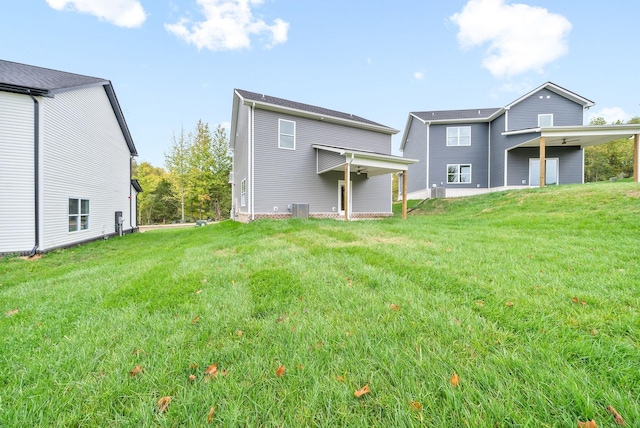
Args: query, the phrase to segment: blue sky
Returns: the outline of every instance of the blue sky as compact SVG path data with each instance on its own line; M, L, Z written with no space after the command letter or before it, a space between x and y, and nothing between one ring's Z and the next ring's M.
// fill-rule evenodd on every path
M450 0L446 1L389 0L30 0L3 2L0 49L2 59L108 79L112 81L142 161L162 166L174 132L194 130L199 118L214 127L230 123L233 89L238 88L351 113L400 130L393 140L396 153L409 111L497 107L503 106L549 80L597 103L584 117L602 116L610 121L640 116L640 63L638 25L640 2L609 0L556 1L552 0Z

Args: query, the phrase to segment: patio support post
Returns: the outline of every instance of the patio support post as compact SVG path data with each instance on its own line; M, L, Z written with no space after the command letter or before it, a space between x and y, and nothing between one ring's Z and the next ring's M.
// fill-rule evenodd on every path
M540 137L540 153L539 157L540 165L540 180L539 187L545 187L546 181L546 176L545 178L546 170L546 156L545 137Z
M349 208L350 210L349 201L350 196L349 191L350 167L350 163L346 161L344 172L344 180L345 184L344 189L343 205L344 213L344 220L347 221L349 220Z
M407 178L408 172L409 171L405 170L402 175L403 181L402 185L403 189L402 193L403 197L402 202L402 219L406 219L407 217Z
M640 154L639 151L640 147L639 138L640 134L635 134L634 137L634 167L633 171L634 175L634 182L640 182L639 165L639 158Z

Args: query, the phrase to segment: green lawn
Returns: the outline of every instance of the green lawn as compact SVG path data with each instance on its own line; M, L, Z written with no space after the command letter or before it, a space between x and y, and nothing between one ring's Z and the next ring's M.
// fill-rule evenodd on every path
M226 222L199 228L145 232L48 254L38 260L0 259L0 426L205 426L213 405L212 426L322 426L575 427L579 421L596 420L599 427L616 426L606 406L613 406L631 426L640 426L640 184L618 182L506 192L464 199L428 201L403 221L398 216L380 221L343 222L330 220L258 221L248 225ZM166 413L158 410L158 399L172 397ZM205 369L217 363L218 376L205 376ZM358 398L353 393L368 384L371 392ZM456 387L450 382L455 372L460 380ZM137 365L143 369L133 377L130 373ZM275 373L283 365L284 376Z

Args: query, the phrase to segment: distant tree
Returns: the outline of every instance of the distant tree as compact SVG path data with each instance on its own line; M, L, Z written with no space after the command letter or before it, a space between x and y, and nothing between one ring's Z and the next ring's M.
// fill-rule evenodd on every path
M210 210L211 192L214 184L215 164L212 148L212 139L208 124L199 119L197 124L189 154L189 187L191 196L198 206L198 217L201 219L211 213Z
M159 201L157 201L156 190L159 184L163 180L167 180L167 173L163 168L152 166L149 162L142 162L134 167L132 178L137 179L144 191L138 195L138 211L140 224L150 224L157 221L156 213L158 209Z
M165 165L175 186L180 198L181 214L181 221L185 222L185 199L189 177L190 167L190 154L192 135L185 135L184 128L181 128L180 134L176 137L175 131L173 134L171 146L168 153L165 152Z
M220 125L218 125L213 136L211 148L214 162L212 187L211 188L211 202L215 220L219 220L229 215L231 208L231 189L229 183L229 176L232 169L232 157L225 129Z
M585 181L590 182L607 180L613 177L618 177L622 178L627 177L633 174L633 142L628 139L618 139L607 143L595 146L585 148ZM590 121L591 126L607 125L605 118L597 117ZM626 123L640 123L640 117L634 117ZM623 121L617 120L612 124L621 124Z

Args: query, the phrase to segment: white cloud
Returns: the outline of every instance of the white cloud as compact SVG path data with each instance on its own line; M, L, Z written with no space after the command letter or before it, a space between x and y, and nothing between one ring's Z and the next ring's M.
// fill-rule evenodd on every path
M544 66L568 53L567 36L573 25L562 15L551 13L547 9L523 4L505 4L505 0L470 0L460 12L451 16L450 20L459 27L458 42L464 49L489 44L482 65L496 77L509 77L531 71L542 72Z
M421 71L417 71L413 73L413 77L417 80L420 80L424 79L425 75L425 73Z
M78 12L90 14L115 25L122 27L133 28L141 26L146 19L146 14L142 6L138 0L46 0L50 7L57 10L74 10Z
M270 48L278 44L286 42L290 24L280 19L275 19L271 25L253 15L251 8L261 4L263 0L196 0L202 10L205 20L192 23L188 18L181 18L176 24L165 24L165 29L187 42L195 45L200 49L205 48L215 51L247 48L251 47L251 36L266 36L265 46Z
M627 114L622 108L618 107L606 107L596 111L590 112L589 117L589 121L595 118L600 117L604 118L608 124L614 123L619 120L624 122L628 121L631 117L631 115Z

